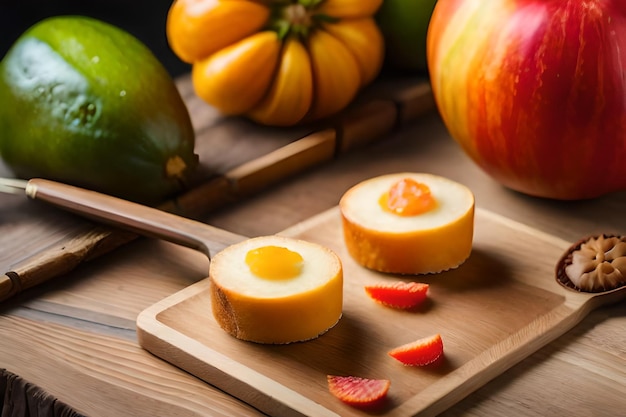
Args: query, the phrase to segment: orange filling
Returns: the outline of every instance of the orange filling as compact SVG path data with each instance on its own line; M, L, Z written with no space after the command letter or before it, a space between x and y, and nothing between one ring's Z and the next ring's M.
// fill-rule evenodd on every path
M253 274L259 277L267 279L288 279L296 277L300 274L303 266L303 259L300 254L283 247L273 246L263 246L249 251L246 255L245 261Z
M425 184L421 183L409 178L405 178L392 185L389 190L380 197L379 202L380 206L386 211L402 216L415 216L430 211L438 204L432 195L429 187Z

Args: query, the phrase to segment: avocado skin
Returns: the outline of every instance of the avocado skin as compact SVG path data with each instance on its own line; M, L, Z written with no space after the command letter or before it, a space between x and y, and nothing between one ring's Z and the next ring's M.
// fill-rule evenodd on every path
M145 203L156 203L180 191L193 174L199 160L194 152L195 136L188 111L173 81L163 66L146 46L127 32L99 20L77 16L57 16L40 21L24 33L14 44L0 63L0 156L19 178L41 177L59 181ZM184 168L174 174L170 170L172 165Z

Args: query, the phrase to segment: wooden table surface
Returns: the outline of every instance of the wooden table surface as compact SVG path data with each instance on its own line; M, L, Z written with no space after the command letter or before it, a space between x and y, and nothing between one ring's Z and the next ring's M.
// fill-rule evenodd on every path
M87 416L254 416L262 414L250 406L149 354L138 345L135 329L136 316L145 308L206 276L209 262L200 253L168 243L145 238L136 240L79 267L71 272L0 304L0 366L37 385ZM590 201L558 202L533 198L504 189L477 168L451 139L436 112L431 112L376 142L288 179L250 198L222 208L203 217L207 223L249 237L276 233L335 205L346 190L361 180L384 173L403 171L429 172L446 176L465 184L475 192L477 205L570 241L595 232L626 232L626 193L617 193ZM447 416L568 416L573 417L626 415L626 304L603 307L593 312L572 330L470 394L443 414ZM19 217L15 195L0 197L2 223ZM80 220L70 215L63 218L68 222ZM20 252L11 247L17 262ZM46 208L36 212L45 215Z

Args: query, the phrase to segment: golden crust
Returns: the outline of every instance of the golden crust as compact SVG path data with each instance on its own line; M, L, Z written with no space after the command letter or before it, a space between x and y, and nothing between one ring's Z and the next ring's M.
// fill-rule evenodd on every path
M238 339L269 344L282 344L313 339L326 332L338 322L342 313L343 291L343 271L341 263L336 254L327 248L308 242L276 236L268 236L252 239L232 246L219 253L213 258L209 274L211 299L213 314L218 323L225 331ZM244 260L246 254L250 249L268 245L281 245L301 254L304 259L303 272L296 278L285 280L269 280L255 276L249 270Z
M474 214L474 196L466 187L447 179L429 174L407 173L399 173L374 178L360 183L345 193L340 202L345 243L349 253L362 266L375 270L389 273L412 274L436 273L458 267L469 257L472 249ZM395 182L404 178L412 178L429 186L438 202L437 208L428 213L415 216L403 217L386 212L379 206L378 201L381 194Z

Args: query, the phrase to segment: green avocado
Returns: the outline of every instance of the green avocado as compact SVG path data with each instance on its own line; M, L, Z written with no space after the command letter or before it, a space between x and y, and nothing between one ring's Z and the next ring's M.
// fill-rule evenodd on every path
M198 157L194 152L195 136L188 111L172 79L159 61L143 43L122 29L96 19L78 16L57 16L40 21L22 34L0 62L0 156L19 178L39 177L60 181L143 203L156 203L181 190L189 180L197 165Z
M427 59L426 50L428 26L437 0L384 0L376 15L376 20L384 36L386 49L386 63L388 67L398 70L415 73L427 73Z

